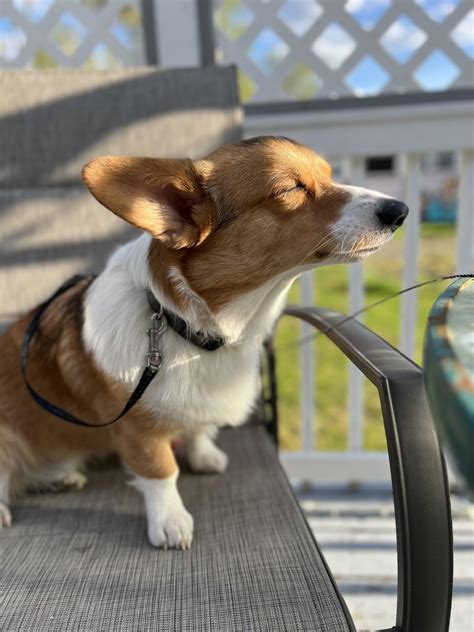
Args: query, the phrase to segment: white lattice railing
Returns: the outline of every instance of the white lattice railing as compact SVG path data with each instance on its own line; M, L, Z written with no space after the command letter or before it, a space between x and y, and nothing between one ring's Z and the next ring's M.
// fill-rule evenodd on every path
M343 180L361 186L365 185L365 156L396 153L402 166L401 196L411 209L404 230L402 288L414 285L418 279L418 258L420 249L421 173L421 155L428 151L452 151L458 154L459 171L457 236L455 259L457 272L471 272L474 267L474 123L472 102L409 105L393 107L358 109L328 112L255 115L245 118L245 132L248 137L261 134L282 134L303 142L329 157L331 162L343 164ZM319 480L390 480L386 454L363 451L363 376L354 366L350 368L348 379L348 452L335 453L319 451L314 441L318 421L315 411L315 379L314 344L303 345L300 352L301 376L300 392L301 414L301 448L300 452L282 453L283 462L291 477ZM399 346L406 355L414 357L417 316L417 291L401 296ZM356 311L365 304L362 264L350 266L349 311ZM301 302L306 305L315 303L311 273L301 279ZM306 337L313 330L303 323L301 337Z
M471 0L447 0L437 3L426 0L240 0L214 0L218 60L237 63L241 72L241 84L244 96L253 103L366 94L441 90L474 85L471 59L474 52L472 37L474 14ZM294 107L286 114L247 114L244 123L244 135L283 134L311 146L343 166L343 179L363 186L365 156L396 154L403 165L403 196L411 210L405 229L403 287L416 283L418 269L421 173L421 154L431 151L453 151L459 155L459 199L456 258L458 271L471 271L474 267L474 148L472 106L468 101L432 102L428 98L424 104L302 112ZM110 67L144 63L146 22L142 13L147 1L154 6L155 49L163 66L198 65L205 42L199 36L206 31L198 23L200 4L195 0L52 0L0 0L0 67L29 67L50 65ZM311 343L301 348L302 451L282 454L283 463L292 477L320 480L389 480L387 457L381 453L368 453L362 449L363 415L362 378L356 369L351 369L348 380L348 452L326 453L318 450L314 440L317 423L314 402L314 348ZM413 354L417 305L417 292L403 295L400 316L400 346L407 355ZM349 292L349 310L357 310L364 302L362 267L351 266ZM310 304L315 300L310 277L301 280L301 303ZM362 65L368 56L375 62L371 65ZM267 35L270 29L278 40Z
M256 103L355 95L360 96L390 93L441 90L473 84L472 58L473 54L474 9L471 0L448 0L436 4L428 0L316 0L216 0L215 22L219 61L238 65L244 101Z
M0 0L0 67L69 67L112 68L146 64L143 30L142 5L140 0Z

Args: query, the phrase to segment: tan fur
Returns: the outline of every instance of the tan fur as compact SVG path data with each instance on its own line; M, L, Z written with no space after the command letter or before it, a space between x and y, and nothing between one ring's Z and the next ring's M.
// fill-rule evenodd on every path
M196 245L206 237L211 228L212 221L200 182L192 161L184 160L120 157L105 157L93 160L83 168L83 179L94 196L104 205L126 221L148 232L171 248L188 248Z
M1 359L0 402L0 468L18 472L62 461L78 454L86 456L117 451L131 468L151 477L167 477L176 470L176 463L170 457L170 434L161 434L150 443L149 435L153 434L148 414L142 410L139 404L118 424L109 428L82 428L65 423L49 414L36 404L27 391L18 369L21 343L27 325L33 316L31 312L22 318L0 336ZM121 409L131 394L119 384L108 379L96 368L92 359L85 351L81 340L82 296L90 281L81 283L56 300L43 316L40 328L31 346L28 377L33 386L45 398L79 417L98 424L113 418ZM142 453L144 464L139 467L140 458L137 454L140 443L143 447ZM125 439L134 436L134 442L128 448ZM150 448L152 444L157 446L155 451Z
M279 273L301 264L312 263L325 257L331 248L329 229L338 216L340 210L349 196L331 182L331 170L326 161L307 148L287 140L263 138L222 148L196 164L196 171L205 174L205 186L214 204L214 212L219 219L218 228L210 233L197 247L184 252L180 263L183 274L188 280L194 291L204 299L212 311L217 311L242 294L258 287ZM305 190L291 190L296 184L304 184ZM319 243L326 243L323 252L316 251Z
M279 273L304 263L314 263L326 257L331 248L330 230L347 198L347 194L332 183L330 166L310 149L284 139L261 138L224 147L200 161L118 157L99 158L86 165L83 173L85 183L100 202L128 222L150 232L154 237L149 254L150 269L160 287L180 306L185 299L167 273L172 266L179 269L195 291L205 300L211 310L217 311L241 294L259 286ZM80 428L63 422L47 413L32 400L23 383L19 370L20 347L25 330L32 317L31 312L18 320L0 338L0 471L32 467L78 455L85 455L117 451L134 472L145 478L167 478L176 471L176 463L170 446L171 436L166 420L150 416L139 404L117 424L108 428ZM40 329L31 350L29 378L36 389L48 400L84 419L99 422L113 418L128 399L130 392L100 372L83 346L81 338L83 295L91 281L84 281L54 302L43 317Z
M265 137L224 147L204 159L194 163L193 177L201 181L197 198L200 221L197 247L170 251L159 238L153 242L150 251L150 267L160 287L165 287L179 307L183 298L174 289L168 274L170 267L177 267L189 281L192 289L204 299L211 310L216 311L241 294L256 288L281 272L301 264L316 262L326 257L331 249L330 226L337 220L340 209L348 200L348 194L333 184L331 177L331 168L325 160L307 148L291 141ZM289 190L296 184L304 184L305 190ZM156 160L155 169L160 172L162 161ZM207 194L207 208L203 201L202 190ZM325 244L321 251L317 249L318 244ZM261 260L265 265L256 265Z

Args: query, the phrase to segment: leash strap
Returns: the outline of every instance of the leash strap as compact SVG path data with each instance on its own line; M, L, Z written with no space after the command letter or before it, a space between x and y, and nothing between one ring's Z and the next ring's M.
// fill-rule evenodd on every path
M39 306L26 330L21 349L20 368L26 386L33 399L44 409L51 414L71 424L84 427L105 427L113 424L125 415L140 399L149 385L157 374L161 365L161 358L157 349L153 348L148 355L148 364L144 370L136 387L121 412L113 419L104 423L96 423L85 421L77 417L45 399L31 385L27 377L27 372L30 344L39 326L42 315L52 302L82 280L89 277L77 275L67 281L48 299ZM164 330L166 326L162 326L158 331ZM154 314L152 319L158 316Z

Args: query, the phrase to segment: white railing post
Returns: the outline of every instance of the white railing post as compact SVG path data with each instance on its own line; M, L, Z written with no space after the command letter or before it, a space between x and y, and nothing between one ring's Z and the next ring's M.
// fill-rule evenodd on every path
M155 9L155 28L157 35L160 67L192 67L200 65L200 53L199 30L197 0L153 0Z
M314 400L314 388L315 362L314 343L312 340L303 344L300 350L300 369L301 373L300 390L302 430L302 448L304 452L310 452L315 449L314 430L315 409ZM313 280L313 273L310 272L303 275L300 281L301 297L301 303L306 306L310 306L314 304ZM314 329L306 323L302 323L301 328L301 335L305 339L313 335Z
M350 363L349 372L348 399L348 409L349 429L348 446L350 451L355 452L361 451L363 446L363 420L364 412L363 389L363 375L356 366ZM349 268L349 312L351 313L362 309L364 302L364 293L363 270L361 263L354 263ZM351 184L359 186L363 186L365 179L365 159L359 156L351 158L349 163Z
M460 172L457 227L457 260L456 271L459 273L470 273L474 271L474 149L467 149L460 152Z
M402 155L403 168L406 186L406 202L409 208L409 214L404 225L404 248L403 289L417 284L417 265L420 230L421 198L421 155L416 153ZM402 294L401 314L400 349L406 356L413 357L415 349L415 338L417 318L417 290Z

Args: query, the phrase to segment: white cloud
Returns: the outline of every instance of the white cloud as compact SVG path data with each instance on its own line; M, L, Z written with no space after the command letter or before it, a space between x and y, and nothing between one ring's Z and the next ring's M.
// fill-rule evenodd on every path
M452 31L451 35L457 44L462 47L465 47L474 45L474 9L467 14L464 18Z
M298 0L292 0L283 5L283 6L278 13L279 16L295 34L300 36L304 34L321 15L323 11L321 7L318 3Z
M445 17L451 13L454 9L456 7L457 3L454 1L446 0L448 1L438 3L437 6L437 10L439 15Z
M41 19L46 13L49 9L52 4L53 4L53 0L14 0L14 4L17 9L30 17L34 21Z
M414 50L424 43L427 37L425 33L419 29L415 28L400 20L398 20L387 30L383 37L384 43L389 50L396 51L401 49L406 50Z
M349 0L345 6L346 11L350 13L356 13L362 10L368 10L384 6L387 4L386 0Z
M361 10L365 4L365 0L349 0L345 6L346 10L350 13L355 13Z
M23 47L26 43L26 37L23 31L17 28L8 32L2 32L0 39L0 57L8 61L12 61L16 58Z
M312 50L320 57L321 57L332 70L336 70L354 50L356 45L352 37L337 25L328 26L312 45Z
M431 17L433 19L437 21L441 21L452 12L457 5L459 0L435 0L430 2L429 0L416 0L417 4L419 4Z

